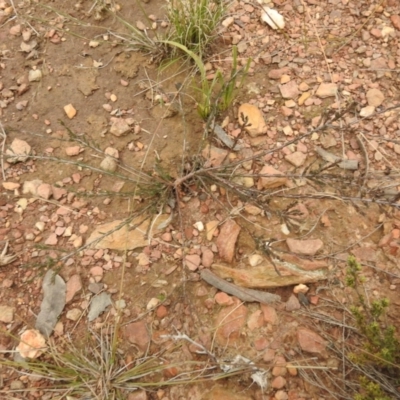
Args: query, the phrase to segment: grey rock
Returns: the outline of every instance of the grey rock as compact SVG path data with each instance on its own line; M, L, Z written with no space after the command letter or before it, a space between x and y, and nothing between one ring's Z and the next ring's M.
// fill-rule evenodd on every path
M112 304L110 295L104 292L98 295L99 296L94 297L90 305L89 313L88 314L88 318L89 322L90 322L97 318L100 314L104 312L108 306Z

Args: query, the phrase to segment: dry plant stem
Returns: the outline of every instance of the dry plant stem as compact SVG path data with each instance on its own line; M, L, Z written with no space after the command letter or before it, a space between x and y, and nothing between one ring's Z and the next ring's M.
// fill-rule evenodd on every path
M6 178L4 168L4 163L5 145L7 136L1 121L0 122L0 128L1 130L0 135L2 138L1 151L1 155L0 159L1 163L1 169L2 173L3 181L6 181Z

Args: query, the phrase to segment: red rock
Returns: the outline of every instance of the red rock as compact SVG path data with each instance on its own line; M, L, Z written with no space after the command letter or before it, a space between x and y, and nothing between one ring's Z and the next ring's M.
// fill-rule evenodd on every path
M81 291L82 287L82 285L80 277L78 274L75 274L70 277L66 285L66 303L69 303L77 293Z
M224 261L229 262L229 263L233 261L235 250L235 246L237 238L240 232L241 228L233 219L228 219L222 226L218 237L216 242L220 258Z
M298 97L299 93L298 87L295 81L293 80L283 85L279 85L279 87L282 97L286 99L294 99Z
M305 154L301 152L297 151L293 153L286 156L285 155L285 160L289 162L296 167L301 167L299 166L303 165L307 158L306 154Z
M140 351L145 352L147 349L150 342L150 336L147 329L146 325L144 321L137 321L126 325L124 331L124 335L130 343L134 344L138 347Z
M270 306L265 304L261 304L261 309L263 313L263 317L265 322L267 323L271 323L273 325L277 324L278 320L278 317L276 311L273 307Z
M288 238L286 241L290 251L297 254L312 256L316 254L323 246L323 242L319 239L300 240L292 239Z
M165 317L167 314L168 316L168 310L164 305L160 305L157 309L156 313L157 317L161 319Z
M326 346L326 342L321 336L314 332L306 328L300 328L297 333L298 342L300 346L304 351L312 353L320 354L325 351Z
M400 30L400 16L398 15L392 15L390 18L393 25L397 30Z
M382 33L380 29L376 28L374 28L370 30L371 35L372 35L377 38L381 38L382 37Z
M319 296L315 295L311 295L309 298L311 304L316 305L318 304L319 300Z
M233 304L234 303L233 298L224 292L218 292L214 297L216 303L222 306L229 306Z

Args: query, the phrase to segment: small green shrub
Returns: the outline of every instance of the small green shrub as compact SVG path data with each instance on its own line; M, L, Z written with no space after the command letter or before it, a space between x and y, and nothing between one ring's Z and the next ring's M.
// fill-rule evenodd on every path
M400 343L397 337L395 327L387 323L386 315L389 305L388 299L384 298L375 300L370 304L367 303L364 296L361 291L363 282L365 281L364 277L360 275L362 268L360 264L356 261L355 257L349 257L346 275L346 285L354 289L357 295L357 304L350 306L350 311L355 319L355 323L357 330L362 336L361 350L348 356L356 364L366 367L370 366L377 370L382 372L390 378L393 376L399 376L400 372ZM380 384L362 376L360 379L361 389L362 393L355 395L355 400L389 400ZM399 385L400 382L393 381L395 385Z

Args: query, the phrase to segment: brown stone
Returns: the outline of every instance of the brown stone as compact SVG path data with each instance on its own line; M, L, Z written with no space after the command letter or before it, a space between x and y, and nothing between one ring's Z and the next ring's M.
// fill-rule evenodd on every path
M137 321L126 325L124 330L124 334L127 340L131 343L137 346L142 352L146 351L150 342L150 336L147 329L146 325L144 321Z
M299 344L302 350L311 353L315 353L320 354L325 351L326 346L326 342L321 336L314 332L306 328L300 328L298 331L297 336Z
M225 261L231 263L233 260L235 251L235 247L236 241L241 229L239 225L233 220L229 218L222 226L218 237L216 242L220 258Z

